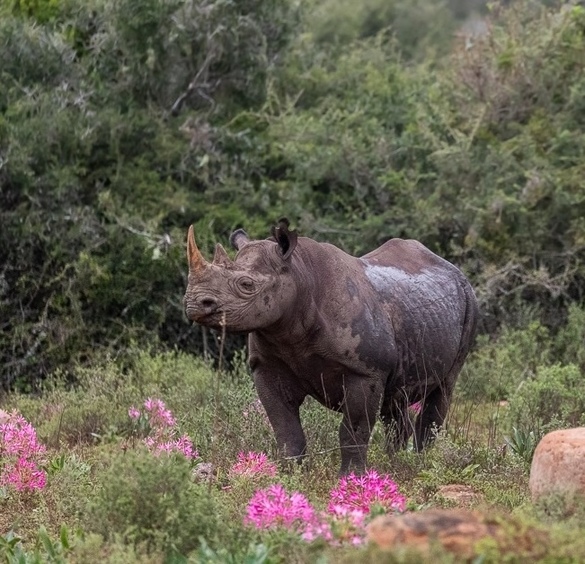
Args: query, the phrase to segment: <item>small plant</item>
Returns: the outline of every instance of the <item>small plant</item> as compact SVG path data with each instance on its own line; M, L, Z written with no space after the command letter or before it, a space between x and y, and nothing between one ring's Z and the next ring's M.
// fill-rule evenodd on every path
M534 377L522 383L510 398L509 403L509 415L511 424L518 428L527 428L535 430L538 435L556 429L571 426L579 426L584 422L583 415L585 411L585 387L580 369L575 364L561 365L540 366Z
M143 545L149 553L164 552L185 555L199 547L199 538L216 539L220 523L220 508L216 502L214 492L204 484L193 482L191 464L185 457L178 453L155 457L143 449L127 450L113 459L108 459L108 465L97 477L102 486L93 495L85 515L85 531L99 534L109 541L119 536L124 542L136 546Z
M530 463L539 440L534 431L522 428L513 427L511 436L505 437L506 443L512 452L527 462Z
M240 452L236 463L232 466L231 471L232 475L248 477L265 476L274 477L277 472L277 468L275 464L269 461L265 453L250 452L246 453Z
M176 420L171 411L167 409L163 401L159 399L148 398L144 403L144 413L133 406L129 408L128 415L135 423L135 430L137 434L145 436L143 441L149 450L155 454L178 452L185 456L189 461L199 457L198 451L194 447L190 438L186 435L175 438L177 432L176 427Z
M258 490L251 499L248 505L245 520L245 524L250 524L259 529L268 529L280 527L301 531L305 526L313 520L315 514L315 510L304 495L298 492L288 494L282 485L275 484L264 489Z
M376 504L383 507L387 511L403 511L406 503L405 497L399 493L397 484L387 475L380 475L373 469L363 475L357 476L353 473L340 479L338 486L331 491L328 509L330 513L335 513L341 510L359 510L365 514L369 513L372 506Z
M57 563L66 563L68 554L72 551L77 542L83 538L83 531L77 531L73 534L66 526L62 525L60 529L59 538L53 539L42 525L38 530L36 546L33 551L27 551L24 547L22 538L10 531L4 535L0 536L0 560L7 563L14 564L18 563L33 564L47 562Z
M39 490L45 487L47 479L47 473L40 467L43 462L46 449L38 440L34 427L29 423L16 411L9 413L0 410L0 485L12 487L18 491L29 490Z
M209 546L206 541L202 538L200 547L197 553L197 557L196 561L202 564L262 564L269 562L270 550L266 545L252 542L245 548L239 550L235 553L229 551L224 547L215 550Z

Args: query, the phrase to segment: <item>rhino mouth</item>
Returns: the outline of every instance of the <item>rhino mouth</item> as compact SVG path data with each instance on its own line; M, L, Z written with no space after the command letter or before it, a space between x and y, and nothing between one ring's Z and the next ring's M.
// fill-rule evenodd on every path
M227 329L225 315L222 311L218 310L213 312L198 312L195 316L190 317L194 322L212 329L218 330Z

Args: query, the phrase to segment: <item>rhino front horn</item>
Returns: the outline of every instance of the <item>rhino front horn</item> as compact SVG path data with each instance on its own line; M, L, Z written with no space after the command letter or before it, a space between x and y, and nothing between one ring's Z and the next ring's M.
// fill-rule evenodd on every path
M187 244L187 255L189 266L189 270L195 272L202 270L206 266L206 262L204 258L198 248L195 241L194 234L194 230L192 225L188 229Z

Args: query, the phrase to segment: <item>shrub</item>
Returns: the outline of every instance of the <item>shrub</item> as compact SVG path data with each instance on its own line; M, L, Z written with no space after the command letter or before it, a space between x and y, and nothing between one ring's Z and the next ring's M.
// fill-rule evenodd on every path
M476 349L470 356L457 384L457 394L466 399L474 399L480 401L497 401L509 398L524 381L533 377L538 367L548 362L550 336L548 330L538 322L533 322L524 328L504 327L497 338L483 337L479 339Z
M573 363L580 367L581 371L585 373L585 348L583 345L585 342L585 308L574 303L569 306L567 320L566 324L561 327L553 342L553 349L556 361L566 364Z
M525 380L510 398L509 403L509 415L511 424L518 428L528 429L532 430L539 436L548 431L559 428L579 426L585 422L584 416L585 410L585 385L580 368L573 364L563 365L556 364L551 366L540 366L532 378Z
M187 555L199 546L199 538L214 539L220 526L220 516L213 492L207 485L193 482L189 463L182 455L155 457L144 449L127 450L108 462L108 466L101 471L97 477L100 486L90 504L90 508L85 518L85 530L101 534L106 539L122 538L126 543L146 546L147 551L157 551Z

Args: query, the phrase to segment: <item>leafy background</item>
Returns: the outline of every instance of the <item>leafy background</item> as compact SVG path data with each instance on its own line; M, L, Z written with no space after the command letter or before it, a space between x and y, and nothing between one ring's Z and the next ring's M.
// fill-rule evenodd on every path
M585 9L577 2L521 0L488 4L472 0L0 0L0 408L20 411L34 426L47 450L47 486L38 496L0 490L0 555L10 562L85 561L96 556L112 562L182 561L179 556L198 562L314 562L319 550L282 533L265 536L242 526L242 512L254 489L250 483L231 484L226 477L239 452L256 449L277 458L272 434L258 410L239 339L220 342L217 335L187 322L181 301L186 284L185 233L192 222L205 255L239 226L255 237L266 237L273 222L285 214L302 233L359 255L396 236L416 238L457 265L472 279L482 311L479 339L459 380L448 423L435 448L420 456L408 451L387 460L377 427L369 453L373 467L389 471L409 500L409 511L448 503L439 496L441 485L459 483L473 488L489 509L513 515L521 533L535 517L541 530L554 533L543 545L526 547L525 561L584 560L583 513L573 522L559 521L560 508L550 505L542 512L528 500L528 467L538 439L549 430L585 424L585 134ZM127 409L149 397L163 397L218 478L213 485L192 482L192 468L184 461L155 459L136 449ZM322 502L334 480L339 457L336 416L309 401L302 409L310 447L308 469L283 476L284 484ZM359 553L327 548L334 561L415 561L364 550ZM512 553L522 561L523 543L511 535ZM498 563L504 556L487 552L477 557Z
M56 367L70 370L107 351L121 356L131 343L217 355L215 338L186 323L181 304L186 272L183 248L186 226L194 223L204 251L242 225L255 237L265 237L274 219L287 214L305 235L332 242L353 253L364 253L393 236L416 238L461 267L473 280L484 312L483 332L494 335L503 324L522 324L528 316L554 328L563 323L569 303L582 304L584 289L585 204L583 196L584 10L578 5L551 9L539 2L515 2L508 8L461 1L364 0L359 3L328 0L215 1L203 0L88 0L2 0L0 27L0 382L4 388L32 389ZM241 341L230 341L228 351L241 346Z

